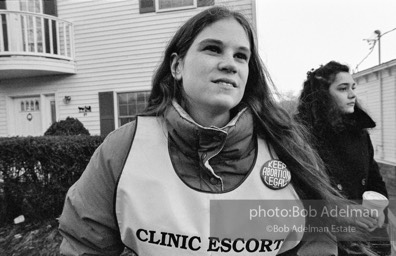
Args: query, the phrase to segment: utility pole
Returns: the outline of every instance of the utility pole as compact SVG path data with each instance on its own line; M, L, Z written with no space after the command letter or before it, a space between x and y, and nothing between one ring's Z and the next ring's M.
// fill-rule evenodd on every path
M385 36L384 35L396 30L396 28L395 28L383 33L382 34L380 30L376 30L373 32L377 35L376 39L363 39L363 40L368 42L371 47L370 46L370 51L356 67L355 70L357 71L361 63L371 54L374 49L376 43L378 42L378 54L379 66L381 63L381 37Z
M379 66L381 63L381 35L382 37L381 32L380 30L375 30L374 33L377 34L378 48L378 54Z

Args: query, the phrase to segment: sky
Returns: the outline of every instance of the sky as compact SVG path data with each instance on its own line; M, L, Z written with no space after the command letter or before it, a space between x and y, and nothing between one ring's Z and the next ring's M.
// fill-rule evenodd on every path
M307 72L313 68L317 68L321 65L333 60L346 64L350 67L352 72L356 72L356 66L361 63L358 67L357 72L370 68L379 64L378 42L369 56L363 60L370 53L370 44L363 39L372 39L376 38L374 30L380 30L383 35L380 40L381 50L381 64L396 58L396 0L256 0L257 24L257 31L260 55L270 74L275 85L281 93L292 93L297 96L300 91Z

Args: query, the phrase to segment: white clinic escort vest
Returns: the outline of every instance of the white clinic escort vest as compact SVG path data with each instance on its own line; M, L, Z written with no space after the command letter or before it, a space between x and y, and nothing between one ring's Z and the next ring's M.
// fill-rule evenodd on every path
M291 183L281 190L274 190L267 187L262 181L260 175L260 170L263 164L271 159L267 146L262 139L258 139L258 154L255 166L252 171L242 183L232 191L223 193L202 192L191 188L182 181L174 170L168 151L167 131L164 124L158 118L150 117L139 117L137 121L136 134L117 187L115 209L121 237L124 244L140 256L174 256L197 255L273 255L289 250L298 244L302 237L303 230L291 230L287 233L274 232L274 226L284 227L286 219L274 218L263 218L272 227L268 230L263 229L261 236L248 239L237 239L232 241L223 237L211 237L210 230L210 200L276 200L278 208L282 210L282 200L293 200L303 207ZM293 217L287 220L289 225L293 224L297 227L305 227L305 218ZM245 211L248 216L250 211Z

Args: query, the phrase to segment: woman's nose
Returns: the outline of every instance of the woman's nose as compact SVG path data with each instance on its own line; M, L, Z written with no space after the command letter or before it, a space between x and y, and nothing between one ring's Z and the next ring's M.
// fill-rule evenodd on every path
M218 66L219 70L224 71L231 73L235 73L237 72L237 68L234 57L230 54L224 54L219 62Z
M350 97L351 99L356 97L356 92L355 94L354 90L350 89L348 95L349 99Z

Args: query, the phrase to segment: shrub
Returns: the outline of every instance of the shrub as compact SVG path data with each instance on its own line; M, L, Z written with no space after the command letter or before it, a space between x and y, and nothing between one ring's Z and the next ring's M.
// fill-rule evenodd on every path
M0 172L4 181L0 186L0 200L1 204L0 219L0 225L9 223L16 217L23 214L27 220L39 220L47 218L55 218L59 216L62 210L64 199L67 191L72 184L80 177L95 150L102 142L105 137L97 136L43 136L39 137L18 137L4 138L0 140Z
M60 136L79 135L90 135L90 133L78 119L70 117L67 117L66 120L62 120L54 123L50 126L44 134L45 136L52 135L56 136Z

